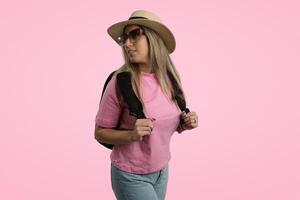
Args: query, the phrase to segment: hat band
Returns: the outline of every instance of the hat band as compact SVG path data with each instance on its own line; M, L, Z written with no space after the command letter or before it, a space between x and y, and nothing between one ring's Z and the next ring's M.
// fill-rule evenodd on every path
M137 19L138 18L148 19L149 18L141 17L131 17L127 20Z

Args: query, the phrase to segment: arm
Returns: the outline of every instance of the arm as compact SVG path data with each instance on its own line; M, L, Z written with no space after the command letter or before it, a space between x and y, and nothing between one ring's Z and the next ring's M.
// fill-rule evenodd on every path
M124 144L128 143L133 142L135 138L132 138L135 136L132 134L132 130L118 130L114 129L106 128L101 127L95 124L95 128L94 135L95 139L99 142L116 145L120 144Z

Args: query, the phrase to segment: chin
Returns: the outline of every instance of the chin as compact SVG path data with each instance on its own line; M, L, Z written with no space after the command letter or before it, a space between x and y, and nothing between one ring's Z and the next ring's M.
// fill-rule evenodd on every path
M130 59L131 64L132 63L137 63L135 64L140 63L141 63L141 62L135 59Z

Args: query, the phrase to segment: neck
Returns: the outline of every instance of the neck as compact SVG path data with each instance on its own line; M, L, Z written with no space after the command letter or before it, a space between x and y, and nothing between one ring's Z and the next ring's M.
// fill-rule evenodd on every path
M152 71L152 67L150 67L148 63L140 63L139 66L140 71L147 72L147 73L151 73Z

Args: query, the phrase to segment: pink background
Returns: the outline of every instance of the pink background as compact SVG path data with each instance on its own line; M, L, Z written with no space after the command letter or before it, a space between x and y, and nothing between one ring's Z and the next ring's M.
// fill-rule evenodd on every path
M173 1L108 1L108 3L94 0L78 1L64 0L40 1L36 0L18 1L13 0L0 3L0 89L1 93L0 188L0 199L44 200L61 199L101 199L110 200L115 199L111 189L109 151L100 146L93 138L94 121L104 81L110 72L120 66L123 62L120 48L113 41L106 32L108 26L120 20L127 19L134 9L148 9L158 14L174 33L177 40L177 48L172 57L180 73L187 97L188 106L198 113L200 123L198 128L173 137L171 148L172 154L167 200L193 199L216 200L300 200L300 194L300 126L299 57L300 45L300 0L278 1L240 1L236 0L222 1L194 1L186 0L181 3Z

